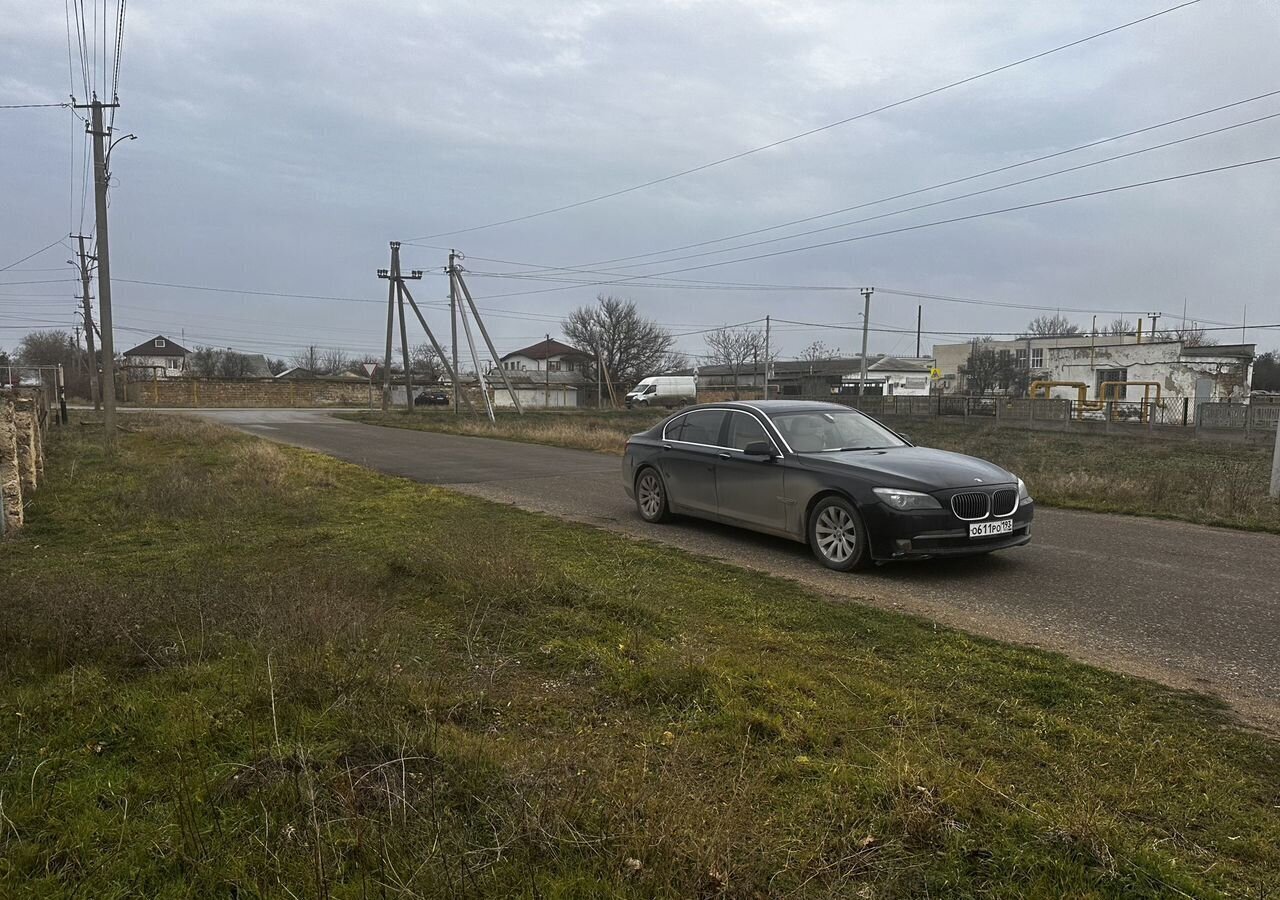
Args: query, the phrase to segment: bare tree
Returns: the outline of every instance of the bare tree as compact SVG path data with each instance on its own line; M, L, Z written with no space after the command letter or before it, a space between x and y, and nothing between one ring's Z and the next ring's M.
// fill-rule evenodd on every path
M1153 340L1180 341L1187 347L1211 346L1217 344L1217 340L1208 335L1204 327L1192 323L1191 325L1162 331L1157 333L1159 337L1153 336Z
M17 359L22 365L33 366L52 366L61 364L68 368L73 360L75 350L72 335L65 330L43 330L28 333L20 340L16 353Z
M800 353L798 358L803 361L812 362L829 360L838 358L841 352L839 348L828 348L822 340L816 340L804 348Z
M1028 324L1025 336L1058 336L1075 335L1080 333L1080 327L1069 321L1066 317L1059 314L1050 316L1046 315L1037 316Z
M315 373L319 373L320 369L320 354L315 346L310 346L296 352L291 356L290 361L294 366L303 368Z
M197 346L192 352L188 362L190 370L193 374L199 377L214 377L218 375L223 354L222 349L204 346Z
M672 350L667 352L658 369L658 374L663 374L687 370L691 369L691 362L689 356L683 352L678 350Z
M421 343L411 348L410 365L414 375L421 375L428 383L442 381L445 371L442 361L430 343Z
M313 370L316 374L335 375L340 374L346 370L350 361L348 356L343 350L334 348L320 350L317 359L318 368Z
M562 324L563 332L571 343L599 358L606 368L610 379L618 385L632 385L641 378L662 370L675 343L674 337L655 322L644 318L638 311L633 301L602 294L598 296L596 305L574 309Z
M746 328L723 328L708 333L705 337L710 362L714 365L724 366L732 377L734 398L738 399L740 376L745 373L753 373L768 365L770 360L766 358L766 339L763 330ZM769 353L772 358L776 359L776 353Z
M1105 333L1110 336L1123 336L1127 334L1133 333L1135 327L1133 322L1127 319L1121 317L1112 320L1106 328Z
M244 377L252 373L248 356L231 350L225 350L220 353L216 369L216 374L221 377L232 378Z
M272 375L279 375L288 368L288 364L285 360L268 358L267 362L268 368Z
M1030 372L1016 361L1016 357L1007 349L998 350L992 347L990 336L972 342L970 354L966 362L958 368L959 375L964 379L967 393L973 396L980 396L996 392L997 389L1018 396L1025 394L1029 385Z

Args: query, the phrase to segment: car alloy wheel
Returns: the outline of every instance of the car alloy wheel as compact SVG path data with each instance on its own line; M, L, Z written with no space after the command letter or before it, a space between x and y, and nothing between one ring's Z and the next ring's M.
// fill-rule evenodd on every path
M637 479L636 488L636 500L637 508L642 518L646 521L655 523L665 520L668 516L668 509L664 486L658 473L653 468L646 468Z
M811 515L809 530L810 544L816 556L827 567L841 571L851 571L863 565L866 559L866 547L865 532L857 511L850 503L841 498L831 497L820 502Z

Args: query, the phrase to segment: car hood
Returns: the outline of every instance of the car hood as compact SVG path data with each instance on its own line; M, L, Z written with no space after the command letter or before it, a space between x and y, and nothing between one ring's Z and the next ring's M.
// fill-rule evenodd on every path
M880 481L876 486L931 491L986 485L1016 483L1016 476L1004 469L984 460L957 453L921 447L899 447L880 450L848 451L820 454L803 454L799 457L815 467L836 473L847 472Z

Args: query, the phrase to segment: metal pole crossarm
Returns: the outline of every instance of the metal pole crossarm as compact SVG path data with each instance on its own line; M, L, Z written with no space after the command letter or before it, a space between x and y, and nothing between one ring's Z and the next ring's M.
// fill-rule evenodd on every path
M523 410L516 392L509 381L506 371L499 363L498 355L481 317L460 271L457 271L454 276L469 306L501 377L511 397L518 414L523 415Z

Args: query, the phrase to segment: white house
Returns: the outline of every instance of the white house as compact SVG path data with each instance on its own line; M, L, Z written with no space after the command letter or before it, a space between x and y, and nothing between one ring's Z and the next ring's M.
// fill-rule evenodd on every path
M523 407L571 407L580 405L588 399L588 386L594 373L594 359L591 355L559 341L548 339L536 344L508 353L499 360L500 374L497 367L486 375L494 405L499 408L513 406L511 397L502 381L502 374L506 374Z
M1137 341L1137 336L1077 335L1043 338L1029 337L1010 340L982 342L981 349L1008 355L1018 368L1026 368L1029 380L1084 384L1088 400L1102 399L1102 384L1109 382L1136 383L1110 398L1135 401L1144 399L1144 381L1159 384L1162 399L1188 398L1196 402L1238 400L1246 403L1256 345L1248 344L1193 346L1178 340ZM935 345L933 349L947 392L965 393L965 378L959 373L975 347L974 341L961 344ZM1074 400L1080 395L1077 387L1054 387L1049 395Z
M928 361L908 360L884 355L868 366L865 391L886 396L928 396L930 392L930 365ZM861 379L860 367L856 373L844 377L841 392L855 392Z
M141 377L156 378L179 377L187 373L187 361L191 352L162 335L157 336L123 353L123 368Z

